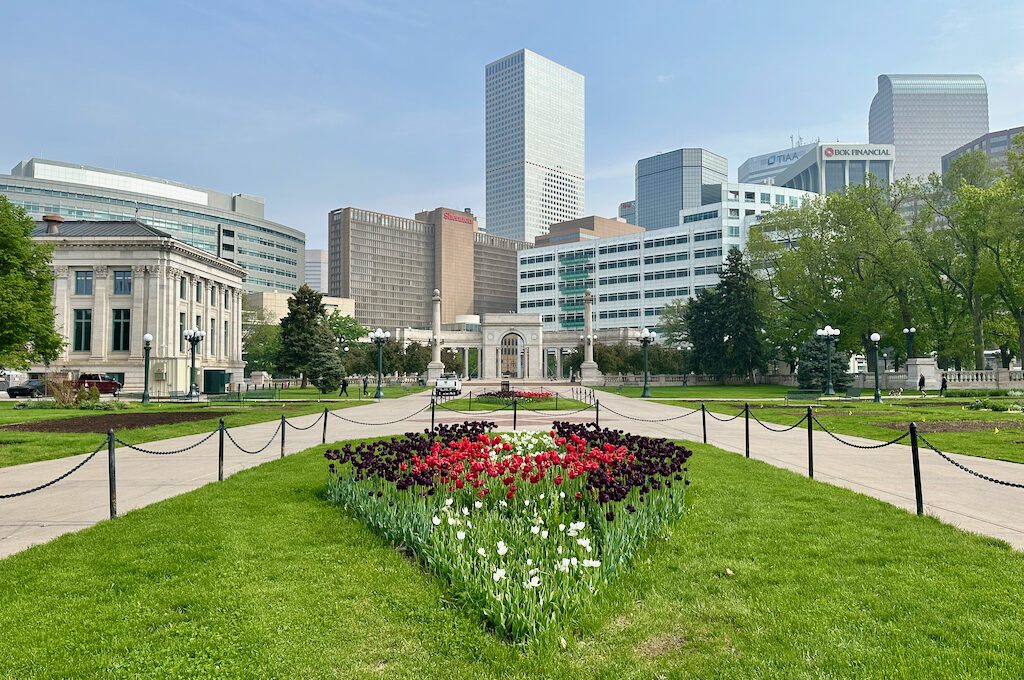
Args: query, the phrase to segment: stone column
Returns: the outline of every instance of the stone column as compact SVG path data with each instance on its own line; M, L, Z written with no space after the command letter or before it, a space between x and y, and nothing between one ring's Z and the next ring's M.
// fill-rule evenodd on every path
M581 384L588 385L601 384L601 374L596 363L593 359L593 346L592 309L593 295L588 289L584 296L584 360L581 365L580 372Z
M431 360L427 366L427 381L430 382L436 381L444 370L444 366L441 360L441 298L439 289L434 289L432 299L432 324L431 347L432 353Z
M64 336L66 343L61 352L61 361L68 361L69 352L73 351L74 333L74 321L70 303L70 297L71 291L69 283L70 270L68 266L54 266L54 305L55 309L54 326L58 333Z
M463 380L468 380L469 376L469 349L467 345L462 348L463 356Z
M131 269L132 282L131 307L131 318L129 356L132 360L141 360L144 354L142 336L148 332L152 333L156 329L150 329L146 313L147 299L147 278L145 265L134 265Z
M92 360L99 362L105 361L110 348L111 337L110 296L108 289L108 279L109 271L107 266L100 265L93 268L93 317Z
M556 347L555 361L556 365L556 379L561 380L563 376L562 371L562 347Z

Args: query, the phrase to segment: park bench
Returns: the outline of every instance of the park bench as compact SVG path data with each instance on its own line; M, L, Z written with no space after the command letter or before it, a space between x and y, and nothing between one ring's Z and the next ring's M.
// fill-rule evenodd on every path
M791 390L786 392L785 397L785 403L789 403L791 401L817 401L820 396L820 392L816 390Z
M235 391L233 392L228 392L220 394L214 394L208 395L208 401L213 402L241 402L243 393Z
M851 387L846 389L845 395L845 399L852 400L859 399L861 395L863 388L857 388Z
M169 400L174 401L185 402L198 401L198 395L192 395L188 392L182 391L172 391L169 395Z

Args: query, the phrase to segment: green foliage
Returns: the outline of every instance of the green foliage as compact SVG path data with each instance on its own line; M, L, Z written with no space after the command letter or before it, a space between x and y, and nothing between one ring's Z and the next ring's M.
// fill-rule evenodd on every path
M0 251L3 255L3 266L0 270L0 367L24 369L33 363L48 363L58 356L65 342L56 330L53 300L53 274L50 267L51 247L34 242L31 237L35 224L22 208L14 206L4 197L0 195Z
M729 252L717 289L720 299L719 313L721 317L721 326L728 339L725 343L725 366L727 371L734 375L746 376L751 383L754 379L754 372L767 370L766 350L763 339L764 321L759 307L758 286L755 277L739 249L732 247Z
M685 322L693 354L692 365L697 372L720 379L729 373L726 352L726 337L728 333L725 324L721 292L715 288L706 288L698 293L689 303L686 310Z
M352 343L368 335L369 329L361 325L352 316L342 315L335 308L327 318L327 323L331 331L335 338L342 342Z
M311 364L325 347L333 348L335 343L334 338L327 325L321 294L303 284L288 301L289 314L281 321L281 345L277 362L280 372L296 376L302 375L304 385Z
M253 326L243 340L243 357L246 362L246 373L250 374L254 371L265 371L274 376L277 372L277 364L281 351L281 327L277 324L262 323Z
M805 342L800 351L797 379L800 389L816 389L824 391L827 385L828 347L825 339L816 336L811 340ZM833 348L832 357L832 383L836 390L844 389L852 383L852 377L848 372L848 356L846 352Z

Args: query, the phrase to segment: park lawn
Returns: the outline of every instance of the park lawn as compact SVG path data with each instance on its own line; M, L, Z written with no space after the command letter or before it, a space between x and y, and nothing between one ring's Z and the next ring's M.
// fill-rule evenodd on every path
M441 583L348 514L323 499L327 474L321 446L237 475L0 561L0 677L126 677L609 678L700 677L758 678L823 677L1021 677L1024 673L1024 620L1019 615L1019 594L1024 588L1024 556L998 541L968 534L929 518L920 518L876 500L707 446L694 445L687 515L633 564L564 635L565 649L556 639L515 647L493 636L450 600Z
M504 409L512 412L513 406L512 401L490 398L477 398L461 397L454 399L439 401L437 408L444 408L452 410L482 412ZM577 410L592 407L590 405L578 400L559 396L557 398L526 400L519 400L518 405L519 410L550 411L556 410L561 411Z
M950 402L938 399L891 399L879 404L866 400L848 402L836 401L820 401L812 405L819 422L832 432L882 441L894 439L907 429L911 421L916 422L927 440L942 451L1019 463L1024 463L1024 414L1008 412L974 411L965 408L973 399ZM752 404L752 413L763 422L792 425L806 413L807 405ZM743 410L743 402L706 402L706 408L720 414L731 416ZM659 401L664 404L689 408L700 408L700 402ZM964 431L938 431L943 429L960 429ZM998 400L1011 404L1014 399ZM709 432L714 424L709 420Z
M307 399L316 400L345 400L345 397L338 397L337 392L321 393L315 386L307 386L306 388L294 387L278 390L278 398L285 400ZM387 386L383 386L383 398L398 398L427 390L426 386L413 385L409 386ZM371 381L368 388L370 394L364 398L362 394L362 381L351 381L348 390L351 398L357 400L368 401L373 399L376 389L376 383Z
M763 399L784 398L786 393L794 388L778 385L759 385L679 386L650 386L651 398L658 399ZM610 387L598 387L594 389L633 398L639 398L642 393L642 386Z

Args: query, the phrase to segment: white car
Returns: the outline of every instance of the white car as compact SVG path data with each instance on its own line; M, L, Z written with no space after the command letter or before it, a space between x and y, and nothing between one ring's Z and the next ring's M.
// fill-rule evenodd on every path
M435 382L434 391L436 395L460 395L462 390L461 382L456 373L442 373L440 377Z

